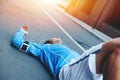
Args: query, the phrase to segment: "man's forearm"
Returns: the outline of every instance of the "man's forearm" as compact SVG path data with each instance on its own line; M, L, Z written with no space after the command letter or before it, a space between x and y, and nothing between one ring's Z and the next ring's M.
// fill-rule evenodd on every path
M15 47L20 48L20 47L24 41L24 32L21 30L20 30L16 32L12 40L12 43Z
M120 42L120 38L116 38L118 39L113 39L109 41L104 43L102 46L102 50L100 54L97 54L96 58L97 57L96 59L97 61L96 60L97 64L97 73L103 73L104 64L105 60L108 56L109 55L118 47L119 47Z

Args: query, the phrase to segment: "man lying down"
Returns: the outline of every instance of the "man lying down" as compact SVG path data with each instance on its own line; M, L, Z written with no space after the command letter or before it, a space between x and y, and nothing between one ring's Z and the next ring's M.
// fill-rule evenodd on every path
M76 52L73 50L62 44L62 40L59 38L52 38L48 40L43 44L39 44L28 41L24 41L24 36L26 33L27 35L29 31L27 26L22 26L15 34L12 40L12 44L17 48L25 52L27 53L25 54L32 54L37 57L38 57L41 62L45 65L52 74L54 79L55 80L120 80L120 38L116 38L111 40L107 42L102 43L89 49L84 52L85 55L84 56L80 55Z

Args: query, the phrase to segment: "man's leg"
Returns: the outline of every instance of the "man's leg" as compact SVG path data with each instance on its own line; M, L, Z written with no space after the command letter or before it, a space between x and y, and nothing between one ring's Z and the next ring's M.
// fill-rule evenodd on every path
M120 80L120 48L116 48L113 52L109 54L105 61L103 71L103 80Z

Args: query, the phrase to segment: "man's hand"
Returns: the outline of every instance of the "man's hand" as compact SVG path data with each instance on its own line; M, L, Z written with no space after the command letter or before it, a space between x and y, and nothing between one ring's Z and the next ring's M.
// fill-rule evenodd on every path
M25 35L29 33L29 30L27 26L22 26L21 29L24 33Z

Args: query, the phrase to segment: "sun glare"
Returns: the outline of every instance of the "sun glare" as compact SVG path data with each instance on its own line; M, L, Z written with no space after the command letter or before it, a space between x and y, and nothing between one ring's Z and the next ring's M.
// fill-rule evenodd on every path
M48 4L49 3L56 3L60 0L46 0Z

